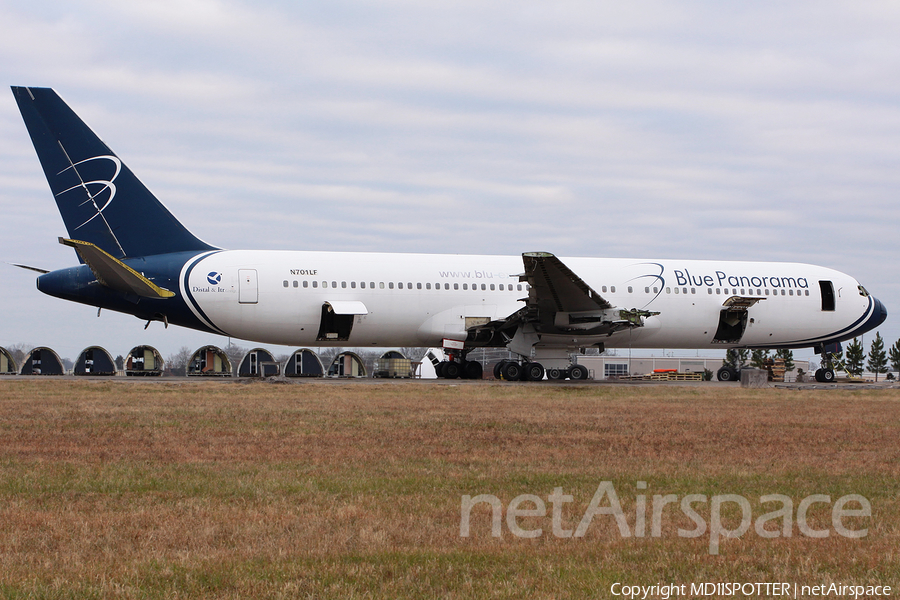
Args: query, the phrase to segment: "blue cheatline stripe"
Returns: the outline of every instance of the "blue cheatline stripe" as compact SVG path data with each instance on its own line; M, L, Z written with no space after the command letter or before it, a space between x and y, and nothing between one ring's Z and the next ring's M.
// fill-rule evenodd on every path
M823 336L790 342L787 344L806 344L817 343L836 340L840 337L845 338L855 337L856 329L861 330L868 331L867 326L871 320L875 318L874 309L875 303L871 295L869 298L869 304L866 310L860 318L850 325L834 333Z
M182 287L184 294L191 304L200 315L203 320L205 325L222 335L229 335L224 331L215 325L202 309L197 301L190 292L190 288L188 284L190 275L193 269L199 262L205 258L221 251L222 250L216 250L211 252L205 253L197 256L185 270L184 277L182 281Z

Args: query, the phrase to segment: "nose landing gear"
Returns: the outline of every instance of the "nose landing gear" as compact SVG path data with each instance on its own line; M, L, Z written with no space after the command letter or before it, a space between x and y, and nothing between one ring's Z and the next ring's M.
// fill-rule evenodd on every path
M815 376L816 382L827 383L835 382L834 359L833 353L841 351L841 346L838 342L837 344L824 345L816 348L816 352L821 354L822 359L821 368L817 369Z

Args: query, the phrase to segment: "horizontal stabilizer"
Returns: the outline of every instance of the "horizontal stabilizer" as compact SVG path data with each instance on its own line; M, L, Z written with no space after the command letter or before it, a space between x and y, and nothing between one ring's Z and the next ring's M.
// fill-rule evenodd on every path
M114 290L147 298L171 298L176 294L160 287L127 265L90 242L69 239L59 238L61 244L74 248L82 260L91 270L99 283Z
M6 263L19 268L20 268L37 272L43 274L49 273L50 271L43 269L26 265L19 264L13 263Z

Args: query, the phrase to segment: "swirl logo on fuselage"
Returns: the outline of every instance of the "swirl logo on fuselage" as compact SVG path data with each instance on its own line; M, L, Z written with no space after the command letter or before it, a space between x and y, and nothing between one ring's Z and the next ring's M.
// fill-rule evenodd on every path
M643 282L649 286L653 286L654 283L658 282L658 290L653 297L644 305L646 306L653 302L662 292L665 285L665 279L664 274L665 268L662 264L653 262L645 262L643 263L638 263L634 266L648 265L654 267L653 271L658 269L658 273L645 274L631 278L629 281L636 281L649 279L651 282Z
M82 160L59 172L59 175L71 169L75 172L81 182L58 193L57 197L74 190L81 189L87 194L87 200L78 204L79 207L91 203L96 213L73 229L79 229L99 216L112 202L116 193L115 181L121 172L122 166L121 162L117 157L110 155L103 155ZM93 161L109 161L113 167L113 174L104 180L101 175L86 181L78 167Z
M222 277L221 273L215 272L210 272L207 276L207 281L212 285L218 285L221 281Z

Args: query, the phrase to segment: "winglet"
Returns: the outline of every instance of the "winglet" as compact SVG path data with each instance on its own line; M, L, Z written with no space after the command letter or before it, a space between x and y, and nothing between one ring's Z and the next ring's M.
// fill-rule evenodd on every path
M100 284L115 290L147 298L169 298L174 297L175 293L160 287L155 284L141 274L92 243L78 240L60 238L59 243L74 248L84 262L90 268Z

